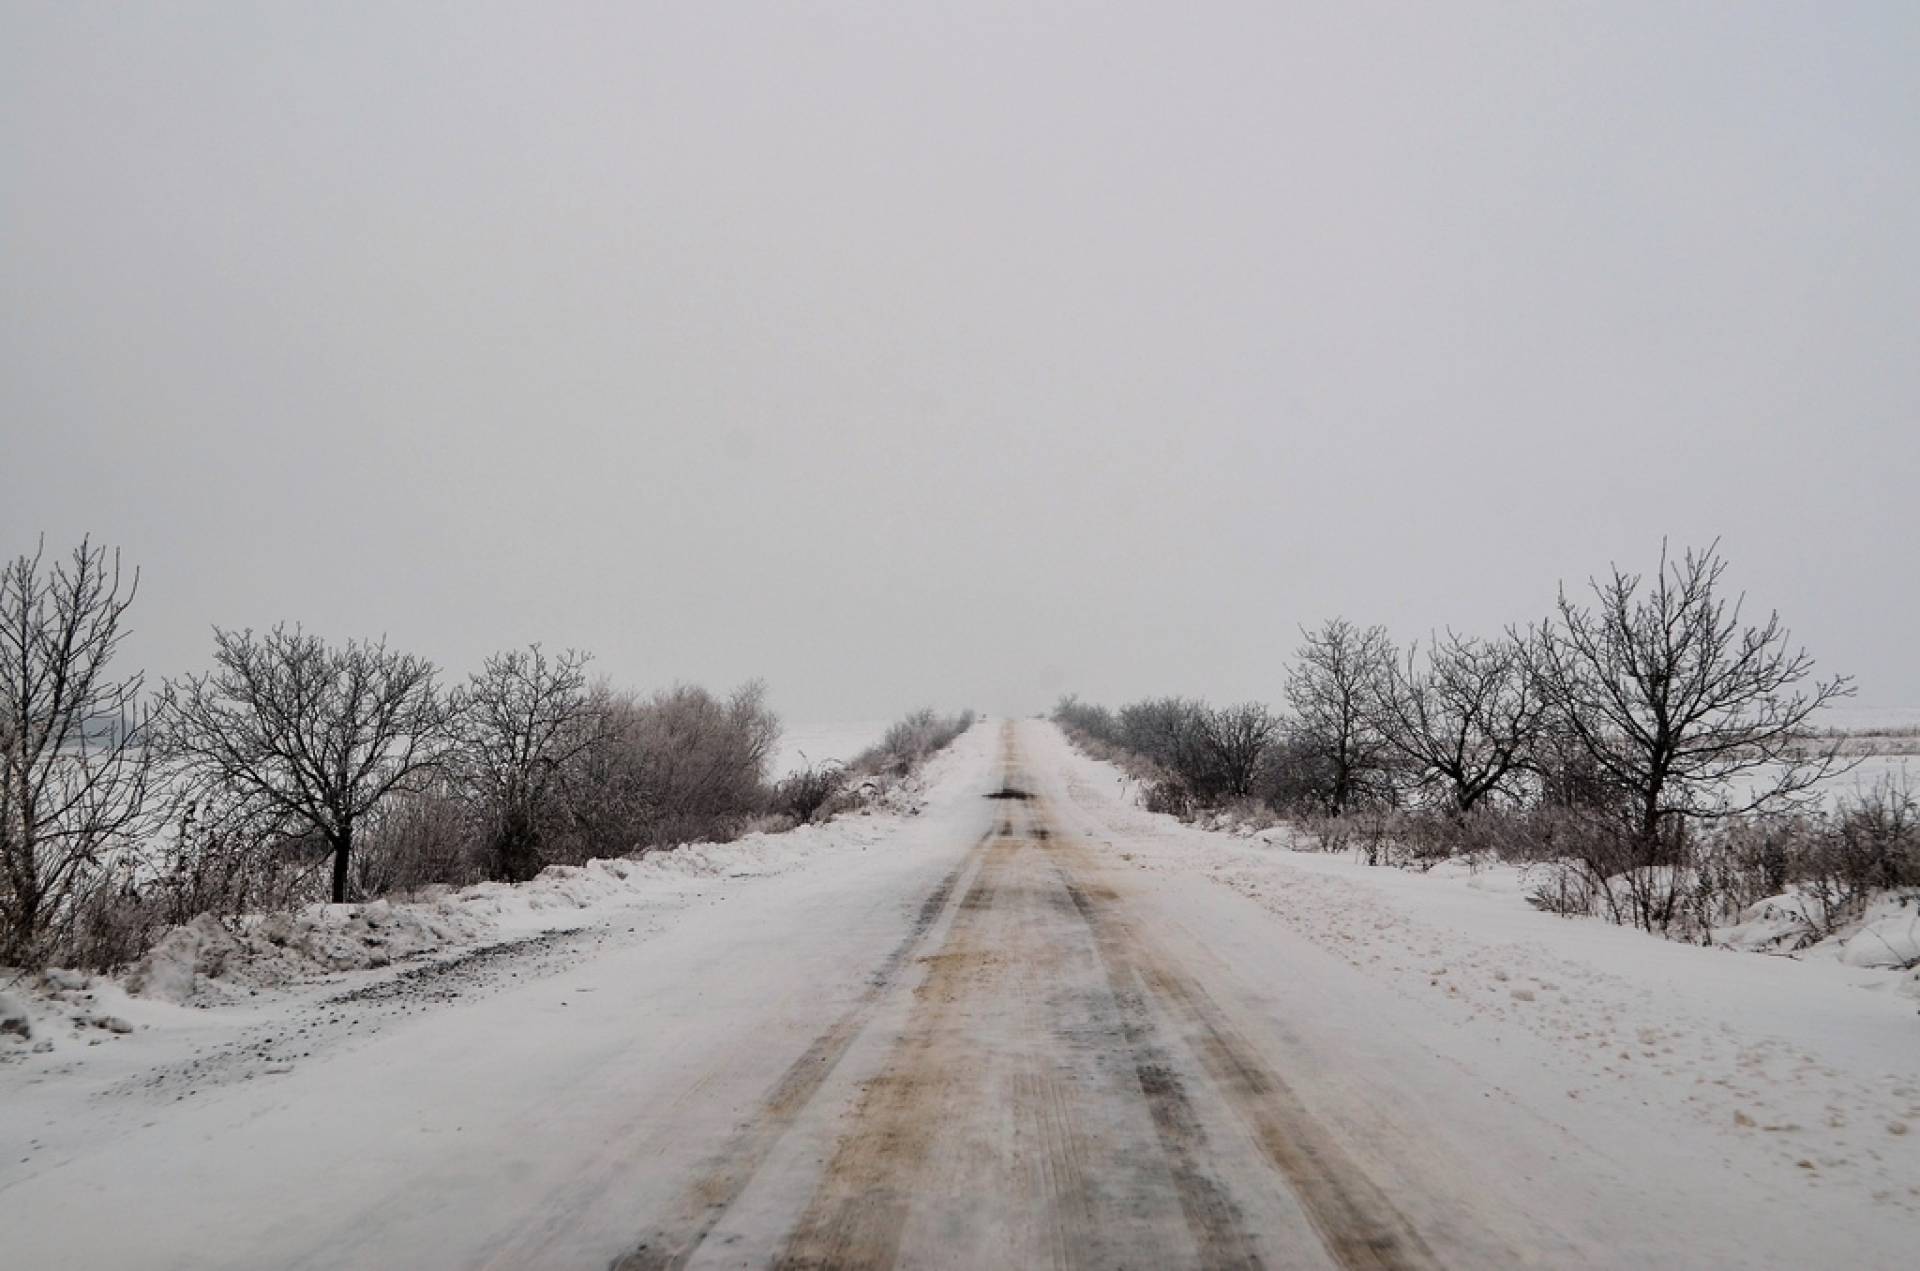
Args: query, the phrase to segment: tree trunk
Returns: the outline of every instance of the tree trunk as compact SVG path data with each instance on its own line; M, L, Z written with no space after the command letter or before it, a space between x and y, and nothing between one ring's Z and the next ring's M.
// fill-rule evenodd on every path
M30 884L26 890L16 890L15 928L10 932L0 932L6 938L0 941L0 962L25 967L37 966L37 953L40 893L37 887Z
M545 865L540 848L539 836L534 826L532 816L523 808L516 807L503 818L495 838L495 876L507 882L524 882L536 876Z
M1656 864L1663 854L1660 833L1661 827L1660 788L1656 786L1646 792L1643 803L1640 829L1643 863L1649 866Z
M339 832L333 839L334 854L332 876L331 899L336 904L345 903L352 843L352 832L350 827Z

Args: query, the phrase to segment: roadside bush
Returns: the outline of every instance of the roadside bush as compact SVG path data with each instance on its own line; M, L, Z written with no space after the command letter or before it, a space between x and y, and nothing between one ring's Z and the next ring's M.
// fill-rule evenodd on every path
M469 804L443 785L393 796L377 809L363 840L354 871L356 895L377 896L438 884L461 887L497 876L497 858L490 824L477 817Z
M1388 863L1389 822L1384 812L1340 814L1310 813L1295 817L1293 822L1313 850L1333 854L1352 853L1371 867Z
M1323 816L1329 805L1333 786L1333 770L1322 749L1290 726L1268 747L1254 781L1254 794L1266 805L1281 813L1304 818Z
M1184 818L1189 816L1197 809L1193 793L1178 778L1162 778L1148 783L1142 794L1142 805L1147 811L1172 815Z
M971 709L944 717L930 708L923 708L909 713L890 727L878 743L857 755L848 766L853 770L881 775L905 776L917 768L930 756L949 745L974 724L975 716Z
M1201 705L1182 698L1169 697L1133 703L1122 707L1118 713L1115 726L1115 743L1166 771L1177 773L1182 769L1183 752L1191 743Z
M549 840L563 822L569 769L598 736L597 703L585 678L590 656L574 649L550 655L537 643L490 656L462 689L452 719L455 742L446 767L450 792L466 805L472 834L484 842L484 876L505 881L522 881L536 875L548 862Z
M324 842L304 833L283 816L264 814L244 804L201 799L177 805L167 832L117 856L89 879L89 886L76 896L71 924L58 951L59 964L107 973L137 961L160 935L205 913L228 919L243 913L277 910L325 898L330 851Z
M1059 699L1051 715L1052 719L1073 735L1110 746L1119 743L1118 722L1113 712L1105 707L1082 702L1077 696L1069 694Z
M1150 808L1183 816L1259 796L1270 774L1269 756L1281 734L1284 723L1265 706L1254 701L1216 709L1200 701L1171 697L1131 703L1114 713L1067 696L1056 705L1052 718L1077 742L1095 756L1113 760L1147 783Z
M1112 764L1148 787L1170 782L1178 784L1173 774L1143 754L1130 748L1122 739L1118 716L1105 708L1088 706L1069 694L1056 705L1053 718L1073 743L1092 758ZM1191 810L1191 792L1168 789L1160 796L1163 800ZM1155 810L1172 810L1165 807Z
M767 768L779 736L779 720L765 704L764 685L754 680L723 699L700 687L680 686L643 699L602 689L595 693L594 738L571 763L564 787L565 814L550 836L548 861L577 865L594 856L623 855L688 841L732 839L772 804Z
M773 800L774 809L800 825L831 816L833 806L847 790L849 779L847 771L841 764L830 761L817 766L809 766L787 776L775 785Z
M1909 784L1888 777L1857 796L1834 813L1818 831L1807 836L1791 854L1791 879L1811 902L1809 918L1829 934L1841 923L1858 916L1876 892L1920 887L1920 807Z

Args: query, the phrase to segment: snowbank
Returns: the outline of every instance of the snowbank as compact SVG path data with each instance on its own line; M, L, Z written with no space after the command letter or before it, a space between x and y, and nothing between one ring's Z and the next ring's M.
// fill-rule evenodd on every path
M11 1037L23 1043L32 1039L32 1018L24 1002L16 996L0 992L0 1037Z
M581 926L664 882L777 874L824 846L872 840L883 821L918 814L930 778L923 774L873 784L867 806L827 824L749 835L728 843L698 843L653 851L637 858L596 859L582 866L555 865L522 884L482 883L458 890L432 889L415 898L340 905L316 904L299 911L224 920L206 914L168 932L124 977L129 994L175 1004L206 1004L343 972L380 968L527 934Z
M446 901L396 905L384 900L362 905L316 905L295 914L277 914L225 923L209 913L167 933L125 978L126 990L137 995L181 1004L240 988L274 986L326 973L373 968L482 940L492 933L492 925L478 915L464 913Z
M135 995L176 1003L218 1000L252 989L281 986L331 974L383 967L506 937L527 926L562 927L586 922L591 912L628 896L647 879L673 874L698 875L765 865L768 848L764 834L727 845L700 844L636 859L595 860L584 866L552 866L524 884L485 883L411 900L379 900L362 904L316 904L299 911L227 920L207 913L167 933L125 977L126 988Z
M1847 966L1868 968L1887 968L1912 971L1908 986L1920 996L1920 897L1888 897L1877 903L1857 930L1845 940L1841 959Z

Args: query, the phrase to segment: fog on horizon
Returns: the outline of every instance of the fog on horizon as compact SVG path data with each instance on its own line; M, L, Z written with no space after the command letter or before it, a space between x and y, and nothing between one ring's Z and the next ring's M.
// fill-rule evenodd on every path
M1278 700L1298 627L1339 613L1410 638L1444 627L1483 632L1543 615L1559 582L1717 538L1754 606L1777 609L1826 672L1856 675L1863 705L1919 705L1920 532L1920 8L1902 4L1550 5L766 5L6 6L0 30L0 556L95 535L143 572L126 659L156 677L204 668L214 624L386 636L461 676L491 650L535 640L592 650L600 672L637 687L764 677L790 720L875 719L921 703L1030 713L1068 689L1105 701L1161 691Z

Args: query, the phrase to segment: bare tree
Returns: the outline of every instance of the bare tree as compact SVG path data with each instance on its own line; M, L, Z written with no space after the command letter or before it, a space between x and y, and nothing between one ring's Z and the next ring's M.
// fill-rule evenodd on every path
M118 557L84 539L67 561L43 568L44 545L11 561L0 574L0 961L31 965L42 958L79 893L93 881L113 847L133 834L144 811L150 771L142 721L137 712L143 676L113 677L108 667L126 633L125 616L138 588L138 574L123 581Z
M1449 634L1443 639L1434 637L1423 653L1417 643L1409 648L1403 663L1389 663L1379 696L1379 723L1382 736L1413 768L1417 785L1443 787L1452 809L1463 814L1505 786L1528 767L1547 707L1520 640L1511 637L1492 641Z
M336 904L345 901L356 830L388 794L418 786L441 764L448 740L450 705L436 690L434 665L427 660L388 649L384 640L330 647L318 637L279 625L265 635L216 629L215 671L167 684L163 712L163 746L168 759L188 784L228 792L283 812L325 842L332 856L331 897Z
M1613 569L1607 579L1590 581L1598 607L1582 608L1561 591L1556 617L1535 631L1530 648L1556 720L1632 806L1633 830L1647 864L1659 863L1663 841L1691 819L1782 809L1798 803L1818 782L1844 769L1835 746L1811 747L1807 722L1820 707L1853 693L1850 679L1813 680L1813 659L1792 643L1776 612L1756 626L1742 622L1743 595L1727 600L1721 585L1725 567L1716 544L1672 562L1663 543L1659 572L1644 591L1642 577Z
M1383 627L1359 628L1343 618L1333 618L1316 630L1303 630L1304 642L1288 675L1287 697L1296 719L1296 738L1301 747L1315 756L1326 771L1325 803L1332 815L1342 815L1366 795L1386 795L1389 748L1379 727L1381 686L1394 660L1393 648Z
M559 817L565 782L576 760L596 741L595 701L588 689L585 670L590 656L570 649L550 659L538 643L526 648L492 655L469 681L456 723L459 745L454 767L455 783L481 820L488 839L488 867L493 876L518 881L536 874L545 862L541 844Z
M1225 797L1242 798L1251 794L1263 761L1280 728L1280 721L1264 704L1249 702L1234 706L1201 711L1197 717L1197 742L1206 762L1207 775Z

